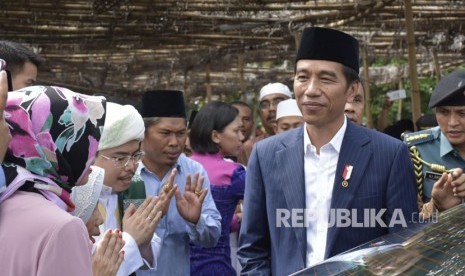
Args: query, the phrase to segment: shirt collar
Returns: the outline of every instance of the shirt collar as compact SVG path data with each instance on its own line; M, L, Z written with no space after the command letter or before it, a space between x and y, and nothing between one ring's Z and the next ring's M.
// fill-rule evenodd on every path
M440 157L442 157L454 151L454 149L453 147L447 139L445 135L441 132L440 133Z
M344 115L344 121L342 126L341 127L329 142L328 144L332 146L335 151L336 149L337 153L339 153L341 148L343 139L347 128L347 119ZM306 126L308 125L305 122L304 127L304 153L307 154L307 153L313 145L308 134Z
M99 197L106 197L111 195L112 193L112 188L108 186L104 185L102 185L101 196Z
M139 165L135 173L135 175L141 175L142 170L143 171L152 175L157 176L147 168L142 161L138 163L140 164ZM175 164L168 170L167 174L171 172L172 169L176 167L178 174L181 173L181 169L182 167L180 163L180 159L182 158L183 152Z

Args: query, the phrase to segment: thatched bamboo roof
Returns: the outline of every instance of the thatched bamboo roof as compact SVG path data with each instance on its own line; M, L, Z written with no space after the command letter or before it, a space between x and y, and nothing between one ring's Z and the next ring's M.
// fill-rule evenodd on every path
M204 96L210 88L213 95L226 95L256 91L265 84L272 81L291 83L297 41L302 28L310 26L323 26L337 28L356 36L367 51L369 60L396 58L407 60L406 31L404 13L404 0L320 0L298 1L270 0L247 1L219 0L150 1L144 0L1 0L0 5L0 38L22 42L38 51L47 61L39 74L39 82L66 86L82 92L103 92L122 98L137 99L143 91L156 88L168 88L184 90L189 100L196 96ZM412 0L418 71L419 75L434 74L434 55L442 70L465 63L464 52L465 44L465 1L429 0L418 1ZM399 67L402 72L409 71Z

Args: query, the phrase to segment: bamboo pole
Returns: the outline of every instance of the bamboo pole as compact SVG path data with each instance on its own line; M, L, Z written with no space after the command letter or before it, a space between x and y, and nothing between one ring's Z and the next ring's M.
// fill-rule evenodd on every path
M413 18L412 5L411 0L404 0L405 21L406 25L407 37L408 55L409 61L409 72L412 92L412 119L415 123L421 115L421 100L419 87L417 73L416 50L414 33Z
M246 97L244 73L244 54L242 53L238 55L238 65L240 88L240 94L242 97L242 99L245 103L246 101Z
M208 62L206 65L206 97L207 103L210 102L211 102L212 94L212 89L210 76L211 68L210 61L208 61Z
M399 99L399 102L396 117L396 121L398 121L402 119L402 112L403 100L401 99ZM399 82L398 89L400 90L404 88L403 84L403 80L401 76L399 76Z
M167 72L165 87L167 89L171 89L172 83L171 79L172 75L172 71L171 70L168 74Z
M369 68L367 58L368 54L367 53L367 47L365 43L362 48L362 60L364 71L364 82L365 80L364 90L365 96L364 94L365 102L365 110L366 120L367 118L366 126L369 128L373 128L373 121L371 105L371 94L370 87L369 72Z
M189 98L188 91L188 84L187 86L188 80L187 82L188 74L188 70L185 70L183 76L183 88L185 100L188 101L188 96Z
M438 54L437 56L437 52L434 48L432 51L433 55L433 60L435 71L436 76L436 80L439 82L441 78L441 71L439 63Z
M296 52L298 48L299 49L301 37L303 35L299 32L295 32L294 35L294 39L296 47ZM297 55L297 52L296 53Z

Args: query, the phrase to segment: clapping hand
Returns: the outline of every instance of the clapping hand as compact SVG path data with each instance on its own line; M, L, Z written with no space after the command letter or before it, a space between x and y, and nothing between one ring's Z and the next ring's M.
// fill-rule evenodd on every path
M157 208L162 211L162 217L167 214L171 200L172 196L174 195L177 190L177 185L174 185L175 175L176 177L177 170L175 167L171 172L170 177L169 175L168 180L161 190L161 191L159 195L159 200L157 204Z
M204 177L202 176L199 177L199 173L196 173L193 178L192 182L190 174L186 178L186 183L185 190L182 196L178 189L175 193L176 204L179 214L187 221L193 224L197 224L201 214L202 206L204 200L208 192L208 189L201 189L204 181Z
M122 222L124 231L132 236L136 242L138 246L145 244L150 241L159 222L161 218L162 211L156 207L159 200L159 197L149 197L144 200L140 207L136 209L135 205L131 203L125 211L124 217Z

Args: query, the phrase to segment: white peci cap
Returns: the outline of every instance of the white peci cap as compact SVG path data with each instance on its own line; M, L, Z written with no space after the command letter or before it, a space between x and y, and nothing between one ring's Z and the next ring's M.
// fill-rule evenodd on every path
M282 117L295 116L303 117L302 113L301 112L298 107L297 103L295 99L289 99L279 102L278 107L277 105L276 120L277 120Z
M285 85L281 83L269 83L261 88L259 100L261 101L265 96L272 94L282 94L290 98L292 97L292 94L289 88Z

